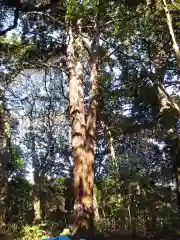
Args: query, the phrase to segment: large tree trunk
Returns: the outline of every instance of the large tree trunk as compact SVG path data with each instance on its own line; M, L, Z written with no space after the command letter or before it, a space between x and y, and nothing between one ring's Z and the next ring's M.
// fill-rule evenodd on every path
M84 208L86 213L86 217L88 221L89 229L93 230L93 225L94 213L93 204L94 200L93 196L94 182L94 168L95 140L96 125L97 113L97 100L96 98L98 85L97 72L97 58L95 53L92 53L91 74L90 80L91 84L90 94L89 99L89 106L87 114L86 123L86 140L85 144L86 150L86 159L85 174L86 174L85 178L86 180L85 185L86 193L83 199Z
M86 218L82 202L83 197L85 197L86 193L86 173L85 169L86 163L85 140L85 121L84 98L83 73L82 66L80 60L79 63L75 57L75 53L74 38L71 23L68 23L67 26L68 30L67 49L67 64L69 75L69 110L71 122L72 136L72 152L74 160L73 173L74 188L75 202L75 208L77 215L73 228L73 232L75 233L81 228L88 228L88 222Z
M7 167L9 159L8 146L9 124L7 123L6 125L6 122L4 110L3 103L1 103L0 118L0 236L4 236L2 235L5 234L6 228L6 220L5 222L6 214L6 200L7 196L8 178L8 174Z
M82 54L83 47L80 37L75 43L73 34L72 27L69 22L67 25L68 30L67 49L67 64L69 76L69 110L71 122L72 134L72 150L74 161L73 175L74 185L75 202L76 218L73 225L73 233L77 235L86 236L90 234L93 227L93 219L94 215L93 204L94 171L94 140L96 128L96 108L97 104L96 100L97 86L97 52L93 50L91 57L91 76L90 78L91 86L89 98L89 106L86 119L85 117L84 96L84 81L82 61ZM78 49L78 51L74 52Z

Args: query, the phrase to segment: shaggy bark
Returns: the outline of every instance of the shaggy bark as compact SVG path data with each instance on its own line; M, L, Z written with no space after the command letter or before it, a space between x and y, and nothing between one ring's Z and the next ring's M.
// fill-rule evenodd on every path
M69 112L71 121L72 135L72 150L74 161L73 175L75 200L76 219L73 225L73 234L84 236L89 235L93 227L93 219L94 215L93 202L94 174L94 151L96 124L96 105L97 107L96 95L98 86L97 71L97 49L93 50L91 56L91 78L90 76L91 87L89 97L89 105L86 118L85 118L84 95L84 77L82 61L83 44L81 38L74 40L74 38L71 24L67 23L68 34L67 41L67 64L69 76Z

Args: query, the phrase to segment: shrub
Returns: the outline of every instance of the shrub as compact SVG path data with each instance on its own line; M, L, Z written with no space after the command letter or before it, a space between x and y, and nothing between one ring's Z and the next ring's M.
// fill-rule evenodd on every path
M17 240L21 239L22 240L43 240L45 238L50 237L50 233L46 232L43 229L42 231L39 225L29 226L28 225L24 227L19 233L18 235L17 232L13 232L11 235L10 239Z

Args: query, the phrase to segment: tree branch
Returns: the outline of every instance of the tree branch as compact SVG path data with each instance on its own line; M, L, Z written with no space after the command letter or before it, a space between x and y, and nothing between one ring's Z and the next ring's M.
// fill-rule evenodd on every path
M16 28L18 23L19 15L19 10L17 9L15 9L14 14L14 18L13 25L10 26L6 29L2 31L0 31L0 36L3 36L8 32Z
M173 46L174 51L176 56L178 68L179 68L178 70L180 71L180 51L176 38L172 23L172 18L169 10L168 7L166 0L162 0L164 6L164 10L166 15L167 23L169 30L170 35L171 35Z
M18 7L19 11L24 12L28 12L32 11L41 12L45 11L51 8L60 2L58 1L60 0L52 0L47 4L39 4L35 5L27 3L28 2L24 2L9 0L3 0L3 5L8 6L6 7L12 8L12 7L17 9ZM66 10L63 8L61 8L62 11ZM60 10L59 4L58 7Z
M178 113L179 115L180 111L180 108L176 102L174 100L167 92L162 83L158 82L158 84L157 82L158 88L161 94L165 96L170 104L172 108L174 108Z
M19 12L39 12L43 12L51 8L59 2L59 0L51 0L50 3L46 4L47 5L40 4L36 5L32 5L27 3L20 3L20 0L18 4L17 5L17 0L15 3L12 1L4 0L3 3L3 5L7 6L9 8L15 8L14 15L14 20L12 25L6 29L2 31L0 31L0 36L2 36L6 34L8 32L16 28L18 23L19 16ZM59 11L61 11L62 16L65 16L65 9L63 7L59 7L59 4L58 7Z

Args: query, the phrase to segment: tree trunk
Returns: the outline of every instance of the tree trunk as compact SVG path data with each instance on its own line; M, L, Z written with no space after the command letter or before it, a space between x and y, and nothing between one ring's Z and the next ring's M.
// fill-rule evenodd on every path
M166 0L162 0L164 8L165 13L166 15L167 23L169 30L170 35L171 35L173 46L173 48L175 52L176 57L179 70L180 70L180 50L178 44L176 40L176 38L173 28L172 22L172 18L169 10L168 7Z
M74 188L75 202L75 209L77 213L76 219L73 226L73 233L76 234L79 229L84 228L88 229L88 218L87 220L82 200L86 195L86 180L87 182L85 169L86 163L85 140L85 120L84 99L83 72L82 65L80 61L78 62L75 58L75 53L74 38L71 24L69 21L67 24L68 33L67 46L67 64L69 75L69 110L71 123L72 135L72 152L74 160L73 173Z
M0 235L2 236L5 234L6 230L6 202L8 183L8 175L7 166L9 161L8 144L8 137L9 131L8 126L9 128L8 122L6 125L6 122L4 110L3 103L1 103L0 118Z
M90 76L91 88L89 98L89 106L86 119L85 117L84 96L84 79L82 61L82 53L83 47L80 37L75 43L74 38L71 23L67 23L68 34L67 45L67 64L69 76L69 110L71 122L72 134L72 150L74 161L73 175L74 185L75 202L76 218L73 225L73 234L84 236L88 236L93 228L93 218L94 214L93 203L94 174L94 140L96 128L96 108L97 104L96 100L97 82L97 52L93 51L91 55L91 78ZM78 51L74 51L78 49Z
M180 166L176 166L175 171L176 186L177 201L178 208L179 214L179 219L180 217Z
M34 222L35 224L39 224L42 220L42 214L41 207L42 207L40 195L40 186L41 182L39 180L39 175L37 170L35 168L34 171L34 178L33 195L34 200L33 198L34 217Z
M152 202L151 206L150 207L150 213L149 211L151 218L151 230L153 231L153 235L156 231L157 220L156 211L156 202Z
M34 217L34 222L35 224L39 224L41 221L41 206L39 194L39 188L38 190L39 183L38 178L39 180L39 171L37 165L38 158L37 157L36 152L35 141L35 137L33 125L33 118L34 117L30 116L30 125L31 143L31 148L32 162L32 166L34 171L33 176L33 199ZM33 109L33 106L32 107Z
M170 149L170 154L172 158L173 169L173 173L175 177L176 185L177 202L179 213L179 220L180 218L180 157L180 141L178 133L175 126L176 126L176 122L175 121L167 130L166 126L165 128L167 131L165 133L166 138L166 142ZM162 113L166 111L166 110L170 108L174 109L174 114L177 116L175 117L179 116L180 112L179 106L176 103L168 94L164 88L163 85L159 85L159 92L161 104L161 110L160 110ZM163 128L165 127L163 126L162 126Z
M128 209L127 207L128 210L129 219L128 217L129 220L128 229L131 234L132 232L132 222L131 209L131 203L129 200L128 205Z
M109 126L105 125L104 121L101 121L102 128L105 130L105 134L107 138L107 141L109 149L111 161L113 171L117 172L116 173L116 175L117 177L119 173L118 169L118 165L116 159L115 150L113 144L113 138L111 132L108 127ZM117 179L118 181L118 178Z
M100 218L99 211L99 207L98 203L97 196L96 192L94 190L93 203L94 215L95 221L98 221Z
M178 136L175 137L177 138L172 139L170 138L168 142L169 144L171 157L173 158L173 170L176 186L177 203L179 214L179 220L180 218L180 140Z
M34 208L34 221L37 225L38 224L41 222L41 206L40 199L36 196L34 196L34 200L33 204Z

